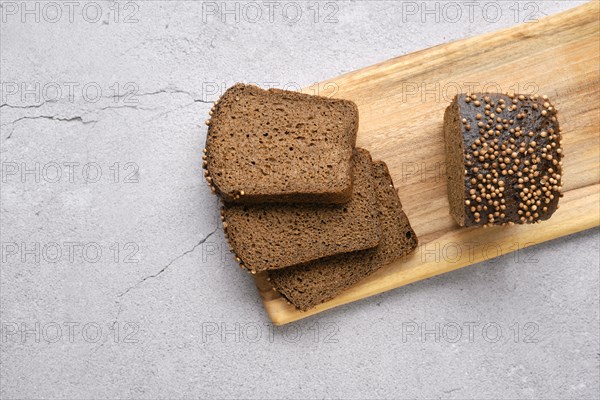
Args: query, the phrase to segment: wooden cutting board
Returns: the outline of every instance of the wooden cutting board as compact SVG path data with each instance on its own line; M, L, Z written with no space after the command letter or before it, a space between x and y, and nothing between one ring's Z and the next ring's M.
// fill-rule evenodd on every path
M256 275L256 283L273 324L285 324L354 301L552 239L600 225L600 71L599 3L595 1L562 13L501 31L438 46L397 58L323 82L318 86L319 94L354 100L360 111L358 146L368 149L374 158L384 160L388 165L405 210L419 239L419 246L413 254L380 270L351 289L308 312L300 312L273 291L263 275ZM563 183L564 195L560 202L560 207L550 220L534 225L460 229L450 216L446 189L444 145L442 127L444 110L457 91L493 91L547 94L555 104L563 131L564 161ZM315 94L316 85L304 90Z

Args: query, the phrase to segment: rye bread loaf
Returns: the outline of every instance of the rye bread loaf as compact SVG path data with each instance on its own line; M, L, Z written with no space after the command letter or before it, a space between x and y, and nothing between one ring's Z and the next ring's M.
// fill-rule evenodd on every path
M236 84L225 92L211 111L204 158L205 175L209 184L227 202L250 204L265 203L307 203L340 204L349 201L352 191L352 152L355 145L358 125L358 111L354 102L274 89L264 90L252 85Z
M298 309L305 311L321 303L331 299L344 290L371 274L382 266L390 263L404 256L417 247L417 237L411 227L408 219L402 210L402 206L385 163L378 160L373 166L373 171L380 212L379 216L382 229L382 238L380 244L372 249L343 254L284 269L269 271L268 278L275 289Z
M378 215L378 208L373 179L371 157L366 150L356 149L353 156L354 174L354 182L351 200L343 205L289 204L238 205L223 204L223 225L230 244L241 265L252 272L256 272L287 267L338 254L375 247L380 241L381 233Z
M446 146L448 193L451 214L460 226L489 225L501 225L517 223L533 223L548 219L558 207L561 190L562 163L561 132L554 107L545 96L508 95L494 93L458 94L444 113L444 133Z

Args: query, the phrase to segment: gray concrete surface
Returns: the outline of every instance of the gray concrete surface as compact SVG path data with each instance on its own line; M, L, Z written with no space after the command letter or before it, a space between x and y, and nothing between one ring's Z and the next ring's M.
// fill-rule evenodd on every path
M217 202L201 179L201 155L206 129L203 123L213 99L236 80L289 88L306 85L406 53L464 37L492 31L573 7L581 3L566 1L452 3L372 1L241 3L174 1L98 2L1 2L0 40L2 99L0 107L1 207L1 398L437 398L460 399L525 398L590 399L599 397L599 232L596 228L351 304L283 328L272 328L250 277L240 272L229 254L217 218ZM219 14L226 7L234 13Z

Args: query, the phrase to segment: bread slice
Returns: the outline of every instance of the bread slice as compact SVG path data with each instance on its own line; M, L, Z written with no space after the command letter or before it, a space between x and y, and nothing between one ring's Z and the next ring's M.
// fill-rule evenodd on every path
M374 163L373 170L380 212L380 221L382 228L382 238L380 243L376 248L339 255L301 265L269 272L268 277L274 288L297 308L304 311L330 299L380 268L404 256L416 248L418 242L417 237L410 225L408 218L402 210L402 206L385 163L380 161Z
M377 246L381 237L378 208L372 172L372 160L367 150L355 149L353 161L355 179L351 200L343 205L287 204L269 204L249 206L225 204L223 210L224 226L231 246L243 266L255 272L287 267L338 254L370 248Z
M556 110L545 96L508 95L495 93L458 94L446 110L444 120L444 132L446 145L448 192L451 214L460 226L489 225L501 225L517 223L533 223L548 219L558 207L561 190L562 161L561 136Z
M236 84L224 93L211 112L205 152L206 180L222 197L225 202L253 204L270 202L340 204L349 201L352 191L352 152L355 145L358 125L358 111L354 102L274 89L264 90L252 85Z

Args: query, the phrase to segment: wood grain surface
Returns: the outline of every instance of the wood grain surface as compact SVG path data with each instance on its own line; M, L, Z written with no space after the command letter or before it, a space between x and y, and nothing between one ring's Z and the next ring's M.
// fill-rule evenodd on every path
M600 225L600 62L599 3L595 1L565 12L505 30L438 46L404 56L338 77L304 91L354 100L360 111L358 146L368 149L374 158L384 160L388 165L405 210L419 239L419 247L413 254L382 269L346 292L308 312L300 312L274 292L262 273L256 276L256 284L273 324L285 324L338 306L504 254L515 251L515 258L522 254L516 250ZM532 225L483 228L459 228L450 216L446 189L444 145L442 127L444 110L456 92L481 92L546 93L559 111L558 117L563 131L564 162L563 169L563 196L559 208L550 220Z

